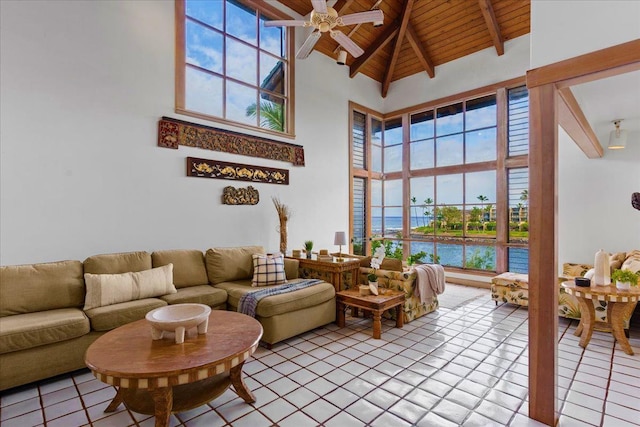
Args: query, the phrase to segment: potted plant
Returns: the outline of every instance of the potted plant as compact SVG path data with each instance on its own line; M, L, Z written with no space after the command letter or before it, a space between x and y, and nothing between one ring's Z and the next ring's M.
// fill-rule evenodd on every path
M615 270L611 277L616 283L616 289L627 290L632 286L637 286L638 282L638 274L635 273L629 270Z
M375 251L370 264L372 268L370 272L367 276L368 282L369 282L368 286L361 286L360 291L360 295L365 295L369 292L375 294L373 295L378 295L378 277L376 274L376 270L379 269L385 256L385 248L381 246L375 249ZM361 289L364 287L366 289Z
M309 240L308 240L304 242L304 246L307 258L310 259L312 255L313 241Z

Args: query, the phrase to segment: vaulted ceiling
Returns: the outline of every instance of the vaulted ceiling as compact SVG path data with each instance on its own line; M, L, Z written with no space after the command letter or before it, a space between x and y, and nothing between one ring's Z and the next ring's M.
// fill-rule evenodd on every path
M382 83L382 95L386 96L390 82L418 73L425 72L431 77L435 77L435 67L489 47L494 47L497 56L504 54L504 42L530 32L530 0L338 0L333 6L340 16L380 8L384 13L384 25L375 28L372 24L365 24L337 27L345 33L366 52L358 58L348 57L346 64L350 67L350 77L362 73ZM323 35L315 46L315 50L333 58L337 57L338 43L330 37ZM278 0L283 4L303 16L308 15L312 10L311 0Z

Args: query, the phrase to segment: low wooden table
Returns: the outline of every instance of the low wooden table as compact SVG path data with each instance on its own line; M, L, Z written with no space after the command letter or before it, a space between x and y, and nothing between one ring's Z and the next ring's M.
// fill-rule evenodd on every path
M242 368L244 363L256 350L263 332L261 324L253 318L236 312L214 310L210 313L207 333L199 335L192 329L181 344L176 344L173 337L154 341L151 336L151 325L144 319L117 328L98 338L87 350L85 362L96 378L117 388L117 394L104 412L113 412L123 402L132 411L156 416L155 427L168 427L171 413L194 409L222 394L231 384L239 396L249 403L255 402L255 397L242 380Z
M299 261L299 269L305 268L323 273L331 274L331 279L326 281L333 284L337 293L345 287L342 278L343 273L350 273L352 278L352 283L358 283L358 278L360 271L360 259L356 258L338 257L333 257L333 261L319 261L315 255L311 258L295 257L286 257ZM302 277L305 278L312 278L310 277Z
M380 288L379 290L385 292L378 295L373 295L361 296L357 289L344 290L336 293L337 313L337 325L341 327L345 327L345 314L346 306L349 306L373 312L373 339L381 339L381 316L384 311L393 308L396 310L396 327L402 328L404 324L404 317L401 310L405 299L405 293L401 291Z
M608 324L602 325L605 327L610 327L612 334L625 353L632 356L634 353L624 332L624 318L630 316L640 298L640 289L636 287L626 290L620 290L613 286L600 286L582 287L576 286L573 281L568 281L561 284L566 290L566 291L577 298L581 309L581 316L579 325L574 334L581 337L579 344L585 349L591 338L596 323L603 323L595 321L595 309L592 300L607 301L607 316Z

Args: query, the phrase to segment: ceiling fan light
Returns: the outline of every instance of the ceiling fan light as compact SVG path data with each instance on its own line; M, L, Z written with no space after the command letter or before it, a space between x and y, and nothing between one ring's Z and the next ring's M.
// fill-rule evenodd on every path
M612 150L625 148L628 135L628 131L620 129L620 125L621 119L615 120L613 122L616 128L616 129L610 132L608 144L608 149L612 149Z
M347 52L343 50L340 50L338 53L337 61L336 61L338 65L345 65L347 57Z
M373 27L379 27L383 25L384 23L384 21L382 20L378 21L374 21L373 23Z

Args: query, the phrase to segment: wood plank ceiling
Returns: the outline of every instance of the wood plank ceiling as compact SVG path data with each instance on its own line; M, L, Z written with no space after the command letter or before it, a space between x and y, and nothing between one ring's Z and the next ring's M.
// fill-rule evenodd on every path
M366 53L356 59L348 56L346 65L350 67L350 77L362 73L382 83L382 96L386 96L391 82L418 73L425 72L431 77L435 76L437 66L493 46L498 56L504 54L504 42L530 32L530 0L338 0L333 7L342 15L370 10L377 7L384 12L384 25L379 27L368 24L336 27L352 38ZM329 35L323 35L313 49L333 58L337 57L338 45ZM310 0L278 0L304 17L312 11Z

